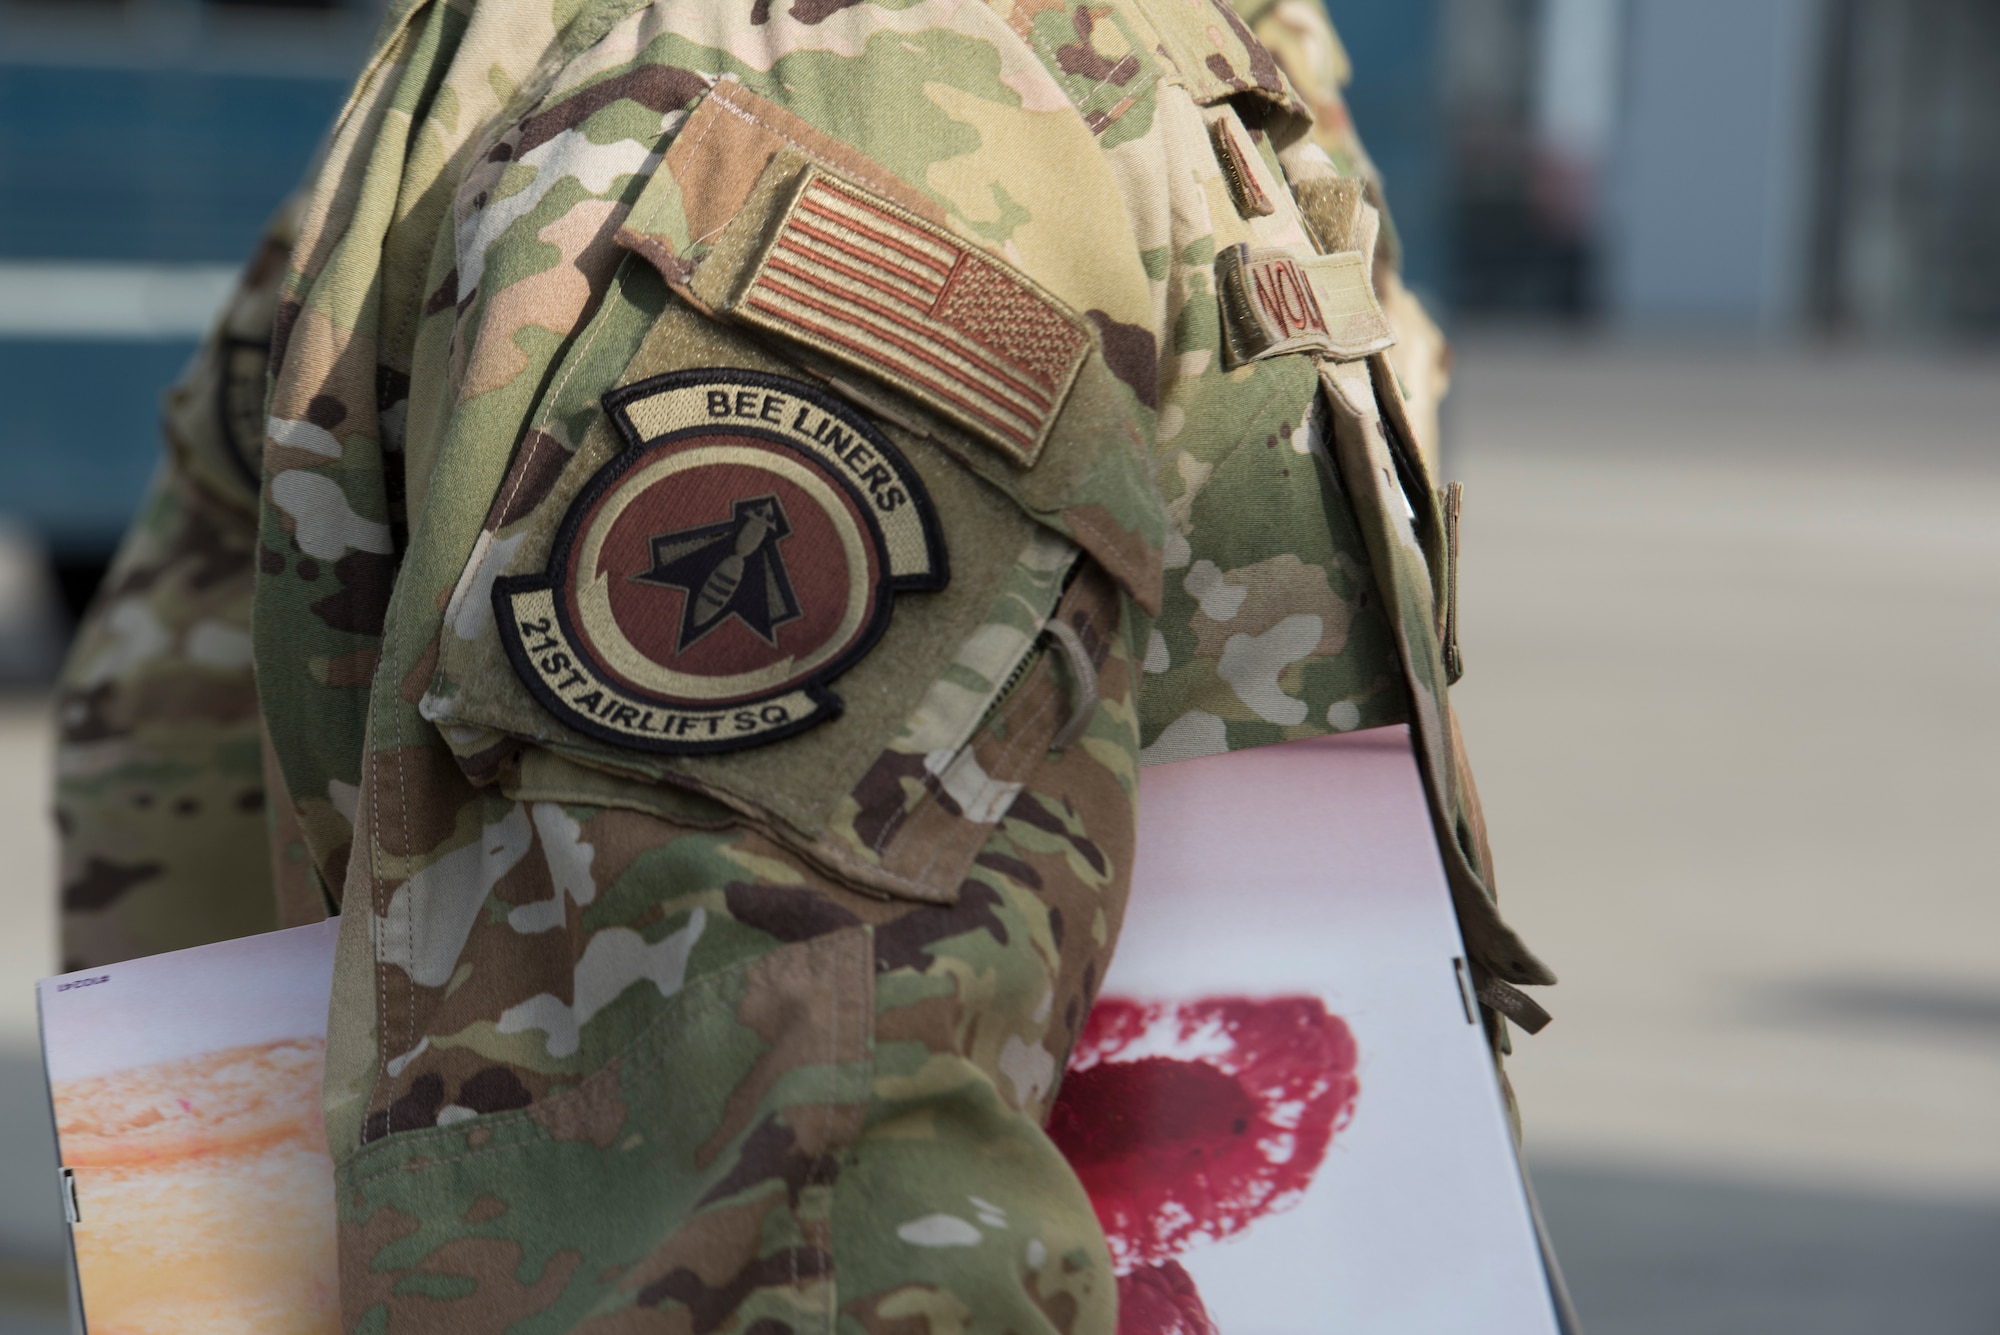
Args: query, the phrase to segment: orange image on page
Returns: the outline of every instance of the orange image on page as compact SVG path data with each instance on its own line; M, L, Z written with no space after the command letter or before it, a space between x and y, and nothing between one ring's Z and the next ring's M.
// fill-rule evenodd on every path
M76 1217L70 1229L86 1328L91 1335L332 1335L339 1330L334 1189L320 1106L326 978L320 963L330 960L331 930L310 928L281 933L135 961L42 984L45 1049L62 1166L70 1172Z

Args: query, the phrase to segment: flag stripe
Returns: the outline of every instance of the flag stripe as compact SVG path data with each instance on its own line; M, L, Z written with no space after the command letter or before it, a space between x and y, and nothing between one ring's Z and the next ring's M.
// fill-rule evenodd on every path
M903 285L921 295L921 303L927 310L943 289L943 281L932 283L912 276L907 270L885 262L880 255L851 240L828 234L801 222L786 230L779 243L780 248L809 253L826 250L844 255Z
M1031 461L1091 342L1083 322L1002 262L840 181L818 174L809 179L765 251L739 307L746 317L804 338L836 356L884 375L981 436Z
M810 271L809 266L792 266L774 258L766 268L789 272L827 296L853 304L913 334L941 344L940 351L949 354L958 371L993 382L976 386L989 395L998 392L1024 421L1032 423L1050 406L1048 393L1007 374L994 364L990 353L960 336L955 329L934 320L921 319L929 311L920 311L918 317L905 316L871 299L867 294ZM873 323L858 316L849 316L858 324ZM1028 411L1019 411L1024 402Z
M880 363L886 360L876 355L877 350L835 329L825 327L773 303L759 302L760 306L774 314L782 314L793 326L873 362ZM926 386L934 393L1011 442L1025 448L1033 439L1016 426L1000 421L960 396L934 383Z
M995 416L989 409L1002 406L971 379L953 369L929 351L878 326L859 322L835 305L786 289L783 285L767 280L763 285L773 293L849 329L877 338L915 359L919 365L885 355L884 349L822 327L817 331L875 362L886 362L900 369L904 374L924 382L928 388L1018 442L1025 444L1033 437L1018 424ZM967 400L927 367L933 367L980 395L980 403ZM805 323L796 313L769 299L756 299L751 303L773 314L783 314ZM1020 418L1017 411L1008 415Z
M802 203L803 209L832 223L841 225L938 272L940 280L949 274L950 269L956 261L956 255L946 259L933 250L928 252L910 244L903 236L890 234L871 228L864 223L845 216L837 211L820 206L819 201L809 198Z
M863 230L875 230L897 238L903 244L928 255L931 263L947 274L964 250L962 245L944 240L915 227L881 207L834 187L823 178L816 183L807 205L824 216L844 218L850 225Z
M796 238L786 237L780 241L776 249L792 257L800 264L810 264L839 274L850 280L864 284L904 302L916 310L928 313L935 302L935 293L926 291L906 281L895 281L901 276L887 277L879 270L872 273L834 256L843 252L826 253L826 248L803 245ZM775 255L769 262L771 268L780 268L780 261Z
M767 263L768 271L784 273L794 278L823 287L834 286L822 274L822 270L832 270L850 283L864 284L892 300L900 302L921 312L927 309L911 299L909 295L897 288L834 262L815 256L801 256L797 262L773 256Z
M818 284L825 295L858 306L861 310L846 312L846 318L859 327L874 327L886 334L898 329L918 339L938 358L938 366L1033 429L1050 406L1048 394L1003 373L989 354L938 323L903 317L863 296Z

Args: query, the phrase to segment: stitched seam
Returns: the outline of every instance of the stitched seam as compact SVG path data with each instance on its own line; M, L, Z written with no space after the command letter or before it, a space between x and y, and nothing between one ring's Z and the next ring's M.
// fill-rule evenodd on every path
M411 878L408 851L412 846L412 829L409 810L409 785L407 775L407 740L400 708L397 709L397 740L399 799L404 847L403 884L406 889ZM405 958L411 962L407 971L405 1052L415 1045L415 934L416 904L412 893L407 898L407 910L405 914ZM484 832L482 828L477 837L484 841ZM396 706L403 704L398 696Z
M1060 90L1062 84L1053 71L1060 69L1060 58L1048 45L1048 38L1041 36L1030 36L1028 41L1042 62L1045 73ZM1147 91L1162 77L1157 70L1141 83L1127 92L1125 96L1135 99ZM1108 74L1091 87L1082 100L1087 101L1112 82ZM1065 98L1071 102L1072 108L1081 118L1088 115L1078 100L1068 98L1065 93ZM1103 112L1107 117L1107 126L1117 118Z
M593 345L602 328L602 322L593 318L583 344L575 350L561 381L544 402L531 431L544 431L553 414L553 410L584 356ZM386 978L378 948L374 951L378 996L378 1012L382 1017L381 1037L378 1041L378 1070L375 1089L378 1096L385 1092L390 1079L386 1071L389 1055L386 1050L388 1023ZM412 847L407 774L407 735L402 717L398 712L396 727L401 816L405 849ZM409 981L406 997L405 1039L401 1051L408 1052L415 1046L415 977L406 971ZM414 961L414 912L407 914L404 934L405 958ZM378 791L371 798L371 825L378 834L380 829L380 805ZM517 472L503 512L517 495L525 479L525 469ZM372 846L367 856L371 870L378 866ZM408 857L406 853L404 871L408 872ZM378 782L370 786L379 791ZM616 283L616 271L611 282ZM484 838L483 828L478 837Z
M886 197L890 196L899 188L911 188L894 177L885 177L874 171L863 172L835 162L820 151L812 148L758 117L751 109L739 106L718 91L717 95L722 108L730 114L779 138L806 156L814 163L838 175L861 180ZM726 223L698 239L705 240L727 227ZM889 202L906 212L911 211L890 197ZM751 90L739 84L747 95L756 96ZM733 222L740 210L727 221Z
M867 846L880 860L886 858L886 849L908 820L930 801L936 790L935 776L931 776L926 769L926 777L923 784L924 794L914 806L899 811L889 820L885 821L882 830ZM884 748L883 754L889 754L888 748Z
M933 800L942 786L934 781L926 783L926 795L914 806L897 814L883 829L869 846L879 857L886 858L886 848L902 831L905 824L916 816ZM1027 636L1027 646L1009 667L1007 676L1011 677L1037 650L1037 643L1049 622L1058 618L1064 596L1061 578L1053 579L1055 598L1048 608L1036 614L1033 631ZM966 738L954 751L955 756L976 744L980 724L1007 689L1004 684L988 695ZM1063 569L1065 574L1075 564L1080 548L1072 545ZM1020 597L1003 591L995 596L995 602L1020 601ZM945 670L958 663L955 657Z
M402 713L398 711L396 727L401 816L403 831L403 845L406 850L412 847L406 753L408 740ZM576 355L560 387L546 401L533 430L540 430L545 427L563 387L574 373L576 362L594 341L596 333L601 330L601 322L592 319L592 332L586 336L584 346L576 350ZM415 1045L415 980L413 972L407 971L405 1040L402 1051L409 1052ZM404 934L406 958L414 964L415 906L412 897ZM375 955L380 1006L384 1017L383 1034L387 1034L386 985L378 950ZM378 1040L378 1061L381 1065L376 1088L382 1092L388 1058L383 1051L383 1044ZM553 75L539 67L534 74L544 85L536 97L545 95L549 83L553 81ZM526 474L524 469L515 476L515 483L509 494L509 503L517 494ZM404 886L408 885L410 854L404 854ZM379 798L371 805L378 814L377 820L370 822L379 828ZM370 865L374 866L374 854L371 848L369 857ZM482 828L477 836L484 843L483 821ZM441 634L449 629L441 626ZM454 330L454 343L458 336ZM613 282L617 279L614 271Z
M666 167L666 157L680 147L680 136L695 112L686 112L674 129L674 136L660 152L660 161L652 170L656 181L663 173L672 181L672 174ZM666 209L666 196L662 195L652 202L652 207L642 219L636 214L627 214L620 232L626 228L632 228L646 232L652 232L652 225L660 216L660 210ZM688 152L693 152L702 146L702 140L708 139L708 126L704 125L702 131L694 137L694 142L688 146ZM653 183L649 180L640 190L640 194L644 195ZM714 92L714 86L710 86L710 92ZM634 200L634 204L638 204L638 200Z
M861 737L842 752L839 763L840 769L845 770L855 764L857 758L863 756L871 743L871 738ZM878 843L866 846L877 855L876 859L878 866L882 865L882 853L879 836ZM899 828L903 820L907 820L911 812L905 812L897 818L895 825ZM880 746L877 756L887 752L888 748Z
M369 874L370 953L377 993L378 1035L377 1067L369 1101L372 1106L386 1093L388 1055L386 1051L388 1014L387 1005L386 973L382 965L376 927L377 915L375 900L376 888L380 881L375 854L377 841L373 836L381 827L381 806L379 792L379 775L370 774L369 810L370 846L366 854ZM343 906L345 902L345 891L343 886Z
M516 456L513 481L499 507L499 514L505 514L511 511L514 501L524 484L527 470L522 466L527 462L528 444L528 437L524 437L521 450ZM483 531L489 533L497 533L503 525Z
M867 846L880 859L886 859L888 846L902 833L904 826L935 800L936 794L943 788L940 780L926 769L925 794L914 805L897 813ZM1010 677L1017 666L1036 652L1036 642L1053 614L1053 610L1039 618L1034 632L1029 638L1028 647L1009 669ZM971 735L953 752L955 758L976 744L979 720L975 720ZM1005 692L1004 684L988 696L981 710L981 718ZM884 747L880 754L890 754L890 748ZM943 670L956 665L956 659Z
M998 777L994 771L1010 771L1029 739L1041 734L1045 719L1055 711L1060 692L1052 690L1045 702L1019 722L1020 731L1002 750L987 773ZM924 867L915 879L927 879L948 849L948 843L941 838L936 848L924 863ZM1006 816L1005 810L995 819L978 823L959 817L969 829L982 833L997 826ZM1051 728L1047 738L1042 736L1042 749L1048 749L1048 738L1055 735ZM1012 783L1013 779L999 779L1004 783ZM954 858L962 854L954 850ZM1027 785L1025 776L1021 785Z
M942 790L942 780L926 770L925 796L913 806L899 813L890 821L886 822L883 829L868 847L886 862L887 848L903 831L905 826L936 800L936 794ZM1009 670L1009 676L1017 665L1034 655L1040 634L1052 616L1052 612L1041 617L1025 651ZM953 761L976 745L979 727L976 721L972 735L953 752ZM981 712L982 722L985 712L1006 693L1004 685L990 694Z
M593 314L582 342L570 353L569 363L560 380L546 398L537 414L531 431L545 432L556 407L581 364L603 331L605 321L599 318L606 313L604 307L609 302L612 288L617 286L624 264L622 260L607 286L604 298ZM578 450L568 450L569 458L574 461Z
M828 1024L826 1062L832 1072L837 1073L841 1014L841 984L845 976L844 961L837 961L835 978L827 999L828 1009ZM794 1226L799 1229L801 1245L790 1248L790 1266L792 1273L792 1288L795 1296L801 1292L798 1258L806 1239L802 1222L795 1215ZM829 1249L827 1270L832 1269L832 1257Z
M714 121L712 117L703 124L688 150L690 157L696 155L713 127ZM664 194L655 203L641 225L649 228L665 207L666 200ZM666 158L678 144L670 145L662 154L662 160L655 172L668 171ZM692 239L697 242L705 241L715 233L710 233ZM716 90L712 87L710 91L711 100L716 97ZM721 105L728 106L725 100Z
M1060 693L1052 690L1045 702L1019 722L1020 731L1002 750L988 774L992 775L995 770L1010 769L1018 751L1033 737L1039 735L1043 717L1052 712ZM958 855L942 838L922 867L912 874L913 880L926 881L938 862L949 852ZM958 818L968 827L981 831L994 829L1004 817L1004 812L993 822L973 822L964 817ZM975 739L968 749L977 748ZM1045 750L1047 738L1043 738L1043 746Z
M936 794L943 789L941 780L926 769L925 796L913 806L897 814L868 846L879 856L886 857L886 848L902 831L904 826L935 800ZM954 759L973 747L977 740L979 722L983 721L986 713L1007 692L1004 684L988 694L970 734L953 752ZM1034 632L1028 638L1028 646L1009 668L1008 676L1012 676L1020 664L1035 654L1040 633L1054 614L1054 608L1038 617ZM943 671L947 671L958 662L955 658ZM883 754L888 754L888 748L884 748Z

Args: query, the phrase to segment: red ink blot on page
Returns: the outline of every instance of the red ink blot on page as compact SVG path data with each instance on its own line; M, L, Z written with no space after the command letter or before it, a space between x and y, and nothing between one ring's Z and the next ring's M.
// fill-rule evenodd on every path
M1178 1262L1172 1261L1138 1267L1119 1279L1119 1335L1220 1335L1202 1301L1191 1277Z
M1359 1091L1355 1042L1346 1024L1314 996L1291 996L1260 1000L1225 996L1181 1003L1146 1003L1103 997L1089 1018L1049 1122L1050 1132L1090 1194L1119 1270L1131 1281L1132 1300L1162 1320L1120 1327L1129 1335L1205 1335L1213 1329L1187 1275L1170 1259L1192 1245L1232 1237L1261 1217L1298 1201L1321 1165L1333 1135L1350 1121ZM1199 1321L1185 1307L1160 1307L1183 1282Z

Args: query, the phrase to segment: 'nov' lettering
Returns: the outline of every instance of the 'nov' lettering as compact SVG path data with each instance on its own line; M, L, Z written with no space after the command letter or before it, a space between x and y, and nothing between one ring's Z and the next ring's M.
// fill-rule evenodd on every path
M1287 338L1308 332L1325 332L1324 320L1294 265L1283 263L1256 266L1253 272L1253 288L1258 304L1271 324Z

